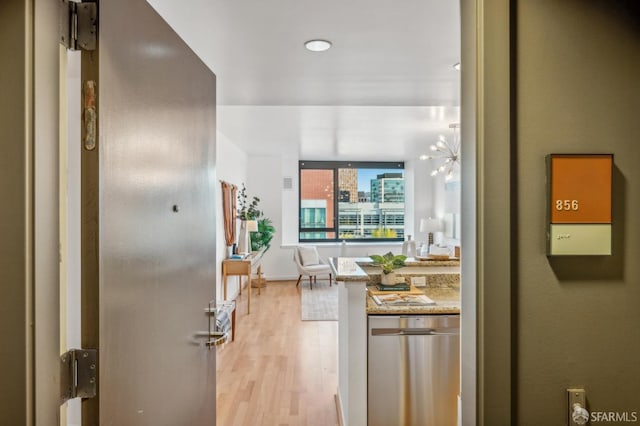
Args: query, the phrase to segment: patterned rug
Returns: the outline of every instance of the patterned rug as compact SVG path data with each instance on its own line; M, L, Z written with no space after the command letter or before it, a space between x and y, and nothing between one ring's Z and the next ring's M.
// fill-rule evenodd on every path
M335 281L330 288L328 280L319 280L313 286L313 290L310 290L308 280L301 282L302 289L301 294L301 316L303 321L338 321L338 288Z

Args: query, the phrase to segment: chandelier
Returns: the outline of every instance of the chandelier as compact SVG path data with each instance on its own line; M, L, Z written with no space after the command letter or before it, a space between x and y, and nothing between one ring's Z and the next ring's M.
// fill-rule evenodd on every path
M460 152L460 146L459 123L453 123L448 126L452 129L453 136L451 141L447 140L443 134L439 135L438 141L430 146L431 155L424 154L420 156L420 160L425 160L430 159L443 161L440 165L431 172L431 176L435 176L439 174L444 174L447 181L452 179L457 171L460 169L460 161L461 157Z

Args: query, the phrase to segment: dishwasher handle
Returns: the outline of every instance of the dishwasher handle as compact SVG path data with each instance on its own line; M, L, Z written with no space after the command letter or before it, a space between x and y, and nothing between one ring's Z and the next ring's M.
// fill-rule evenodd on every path
M461 330L457 328L442 328L438 329L430 328L371 328L371 336L419 336L423 335L442 336L459 336Z

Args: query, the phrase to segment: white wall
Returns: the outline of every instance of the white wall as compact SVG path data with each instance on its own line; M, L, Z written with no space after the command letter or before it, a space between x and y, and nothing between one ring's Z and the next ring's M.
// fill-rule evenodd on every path
M231 141L223 134L218 131L216 137L216 172L214 180L216 199L216 263L217 267L216 292L216 296L218 300L222 300L223 296L223 287L221 275L221 262L226 256L227 251L224 235L224 226L222 206L222 193L220 181L223 180L235 184L240 189L243 182L247 183L247 154ZM233 277L228 279L228 290L227 299L234 299L238 291L238 277ZM252 192L251 188L247 189Z
M265 255L262 262L262 270L268 280L296 279L298 275L292 257L292 248L298 244L298 196L299 192L298 171L299 156L297 152L275 153L271 155L249 155L223 134L218 131L217 158L217 179L229 181L239 186L245 181L249 197L256 196L261 199L259 207L267 218L272 220L276 232L270 248ZM406 234L411 234L416 241L426 240L426 234L419 232L419 223L421 218L441 216L449 212L459 212L459 191L455 194L444 190L444 178L429 176L434 165L427 161L410 158L405 161L406 191L406 205L415 207L407 210L405 218ZM347 248L347 256L364 256L392 251L399 252L401 243L359 243L349 242ZM219 266L226 253L223 230L220 183L216 181L216 194L218 214L218 230L217 261ZM340 255L341 247L339 243L318 243L318 249L323 258ZM237 278L229 280L229 297L235 297ZM292 189L283 189L283 177L292 177L293 185ZM218 281L217 294L222 298L222 286L218 267Z
M262 263L264 275L269 280L297 279L297 273L292 258L292 248L298 244L298 195L299 191L298 172L298 156L296 152L283 155L263 156L248 156L247 185L250 195L256 195L262 200L260 205L266 216L272 220L276 229L276 233L270 250L266 253ZM436 188L444 185L443 181L429 176L432 165L424 161L410 159L405 162L406 190L406 205L416 207L407 210L405 218L406 234L412 234L418 241L426 239L426 234L418 232L420 219L436 215L436 204L446 205L446 201L436 202ZM364 256L392 251L399 252L401 243L359 243L349 242L347 256ZM323 258L340 255L341 245L337 243L317 244L320 253ZM283 177L291 177L293 181L293 188L289 190L283 189ZM444 197L444 188L439 196Z

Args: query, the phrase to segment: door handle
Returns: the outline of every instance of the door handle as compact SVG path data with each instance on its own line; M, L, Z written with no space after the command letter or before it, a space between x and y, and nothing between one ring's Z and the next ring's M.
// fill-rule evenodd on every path
M204 338L209 339L205 342L205 346L210 347L218 346L227 342L228 338L228 333L223 332L219 331L199 331L194 333L194 337L199 338Z
M204 344L208 347L213 347L218 346L227 342L228 338L228 334L223 332L212 332L211 334L210 332L210 337L215 337L215 339L209 340Z
M205 341L205 346L208 348L218 346L227 342L228 338L228 333L223 332L215 330L215 325L213 328L211 321L216 321L217 313L217 304L215 300L211 300L205 309L205 313L210 316L207 321L208 323L208 332L197 332L195 337L206 337L210 340Z

